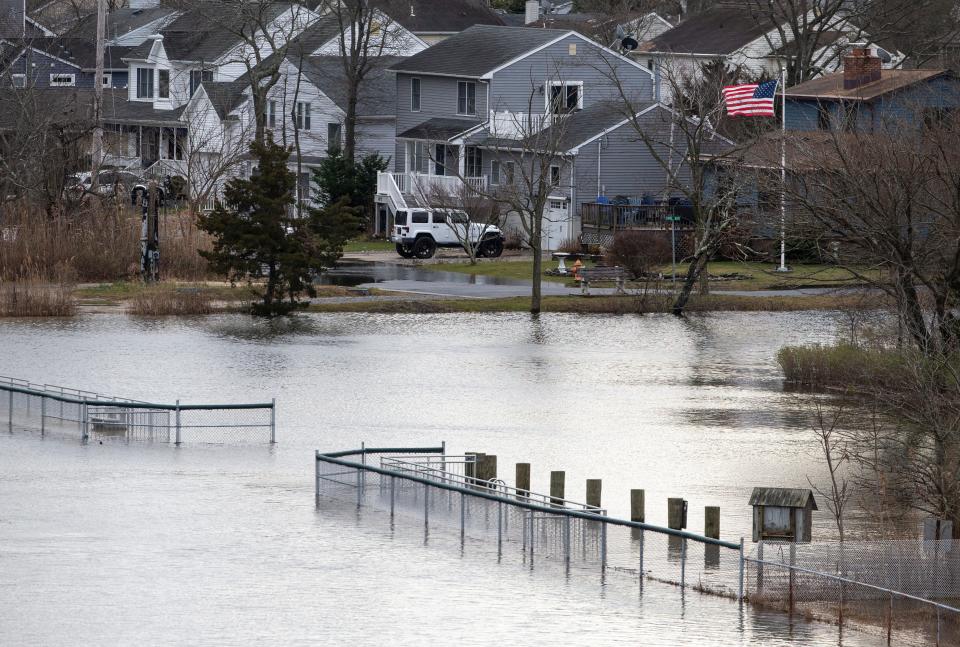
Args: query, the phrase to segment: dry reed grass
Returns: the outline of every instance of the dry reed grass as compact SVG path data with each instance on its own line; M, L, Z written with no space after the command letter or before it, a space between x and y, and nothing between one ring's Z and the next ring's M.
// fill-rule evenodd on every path
M130 207L91 204L76 214L51 217L42 212L19 205L6 206L0 213L0 279L20 280L28 267L32 274L53 282L66 273L78 281L119 280L137 274L139 265L140 215ZM160 216L161 277L199 280L208 276L207 263L196 250L210 248L209 237L197 229L194 215L169 212Z
M131 298L128 307L128 312L133 315L148 316L189 315L201 315L213 313L215 309L210 295L195 289L172 289L160 286L144 290Z
M0 316L11 317L70 316L76 314L76 304L71 295L71 289L69 285L44 283L36 281L23 280L19 281L0 282Z

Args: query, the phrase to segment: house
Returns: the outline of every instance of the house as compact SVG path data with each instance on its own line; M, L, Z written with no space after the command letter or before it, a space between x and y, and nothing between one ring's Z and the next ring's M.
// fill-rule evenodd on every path
M94 85L96 65L94 43L82 38L70 38L53 36L4 41L10 49L8 55L0 58L0 85L6 86L42 88L51 87L71 87L90 88ZM104 52L104 68L103 87L126 88L128 69L123 59L129 51L130 47L107 45Z
M673 24L655 12L647 12L625 11L614 14L593 12L571 12L567 6L565 11L558 11L556 5L550 7L549 12L536 0L528 0L525 13L506 13L501 16L507 25L569 30L576 31L591 39L616 49L620 46L619 32L628 35L639 43L648 41L673 28Z
M636 121L652 131L667 127L666 108L658 103L652 71L574 31L534 28L475 26L391 67L396 73L396 138L395 171L378 177L379 220L386 221L399 210L425 205L436 190L455 196L464 183L487 194L514 184L521 168L539 155L543 160L543 142L550 142L552 188L545 214L545 249L555 249L581 234L581 220L612 196L639 202L643 196L664 196L666 174L639 137L628 113L637 110ZM609 235L609 223L592 222L591 236Z
M947 69L884 69L876 52L869 47L855 48L843 58L843 70L786 89L786 128L791 131L822 131L841 130L861 132L878 132L887 128L902 128L905 122L930 123L942 119L960 106L960 79Z
M26 0L0 0L0 39L20 39L39 38L53 36L53 32L29 15Z
M747 76L753 78L776 78L785 59L791 55L792 43L783 43L780 31L790 35L790 29L786 22L779 29L771 24L768 17L759 15L748 4L720 3L686 19L673 28L640 45L635 55L636 59L650 69L657 69L664 73L683 73L696 75L703 64L718 60L723 61L728 69L739 69ZM830 73L839 67L842 54L850 45L867 37L863 30L839 17L829 25L819 24L812 8L808 21L817 33L817 47L812 59L820 69L820 73ZM893 53L886 67L897 67L902 60L902 55Z

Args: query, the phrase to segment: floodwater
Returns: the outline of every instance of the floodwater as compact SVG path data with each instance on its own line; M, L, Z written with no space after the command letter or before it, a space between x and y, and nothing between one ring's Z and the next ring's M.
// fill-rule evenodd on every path
M152 401L234 402L278 399L278 447L90 445L18 431L0 434L0 593L7 606L0 618L0 645L464 644L641 645L871 645L878 639L747 607L663 585L637 591L633 579L564 571L541 561L533 569L480 543L459 544L459 536L434 528L426 543L421 523L333 504L313 509L312 452L370 445L433 445L444 439L450 452L481 451L498 455L501 475L510 483L515 461L532 462L534 489L546 490L550 470L567 470L567 498L582 499L585 478L603 478L604 504L612 515L627 516L630 488L646 488L648 522L665 524L668 495L690 500L689 529L702 532L704 505L721 506L721 537L735 541L750 532L749 492L756 485L804 487L823 475L812 438L783 383L773 356L783 344L832 340L843 323L836 313L729 313L677 319L669 316L465 315L311 315L267 323L236 314L193 319L141 319L118 315L87 315L75 320L0 321L0 374ZM828 520L815 519L815 536L830 538Z
M426 282L446 282L482 285L529 286L530 281L499 277L452 272L398 264L356 261L344 261L335 268L323 272L317 279L317 283L321 285L355 286L370 283L380 283L393 280L406 280Z

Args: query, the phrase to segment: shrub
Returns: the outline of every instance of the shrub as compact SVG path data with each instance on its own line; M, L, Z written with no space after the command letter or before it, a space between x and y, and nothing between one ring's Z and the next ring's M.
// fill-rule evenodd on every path
M605 253L605 260L610 264L621 266L631 273L635 277L640 277L651 272L656 266L671 262L672 252L670 240L664 236L663 232L655 231L625 231L617 234L612 245Z
M53 285L30 280L23 280L4 283L0 283L0 316L20 317L69 316L76 314L76 305L71 295L71 290L69 286L61 284Z
M571 238L566 240L557 248L557 252L572 254L579 254L583 253L583 246L577 238Z
M162 287L153 287L145 290L136 295L130 300L128 313L136 315L150 316L210 314L214 310L211 297L197 290L192 289L184 290L172 290Z

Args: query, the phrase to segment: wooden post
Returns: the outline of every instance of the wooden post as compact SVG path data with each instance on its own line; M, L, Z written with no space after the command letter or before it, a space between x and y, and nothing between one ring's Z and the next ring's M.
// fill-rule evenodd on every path
M481 458L486 454L479 452L465 452L466 460L464 467L465 480L467 485L472 485L475 479L479 478L479 466Z
M484 455L480 457L477 475L479 480L486 482L496 479L497 475L497 459L496 455Z
M631 499L631 521L640 522L645 522L645 490L641 489L633 489L630 491Z
M550 490L551 504L558 506L563 506L565 483L565 471L551 471L550 476Z
M602 479L586 479L586 504L597 508L601 507Z
M515 470L515 486L518 496L523 497L528 496L530 489L530 475L531 467L530 463L517 463Z
M705 506L705 516L704 535L711 538L718 539L720 538L720 508L716 506Z
M684 510L686 502L681 498L668 498L668 527L677 530L682 530L685 526L685 517Z

